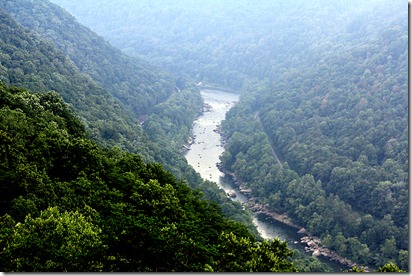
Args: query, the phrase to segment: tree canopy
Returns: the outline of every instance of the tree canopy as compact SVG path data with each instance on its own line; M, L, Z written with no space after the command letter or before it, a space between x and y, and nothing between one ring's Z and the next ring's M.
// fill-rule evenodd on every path
M201 193L194 191L184 182L178 180L158 163L144 163L139 156L114 148L104 149L86 138L84 129L56 93L34 94L27 90L18 88L9 88L0 84L0 110L1 114L0 133L0 190L1 196L0 265L3 271L200 271L208 270L219 271L296 271L289 257L293 255L285 243L278 240L258 242L245 226L224 216L217 204L201 199Z

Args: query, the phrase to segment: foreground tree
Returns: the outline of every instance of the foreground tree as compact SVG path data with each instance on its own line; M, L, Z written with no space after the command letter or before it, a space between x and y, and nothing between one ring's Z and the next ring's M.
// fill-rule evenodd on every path
M378 269L378 272L407 272L402 270L397 266L397 265L391 262Z
M288 258L293 256L293 252L288 249L286 242L283 242L278 239L274 239L269 241L265 240L259 243L253 242L250 238L238 237L232 233L227 234L223 233L219 236L219 244L216 250L220 251L219 258L216 259L211 267L215 267L215 270L219 272L297 272L297 270L293 263L288 260Z
M32 218L29 214L26 218L23 223L16 223L2 253L3 264L7 264L1 269L5 271L26 271L30 272L53 271L99 271L101 267L99 257L103 248L102 242L100 238L101 229L96 226L92 223L84 216L78 212L60 212L57 207L53 207L41 212L40 217Z

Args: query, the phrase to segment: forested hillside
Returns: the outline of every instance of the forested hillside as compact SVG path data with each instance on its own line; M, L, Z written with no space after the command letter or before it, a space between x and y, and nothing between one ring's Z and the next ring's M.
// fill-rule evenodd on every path
M190 189L184 181L177 180L171 173L164 170L160 164L144 163L139 156L114 148L104 149L86 138L85 128L69 109L56 92L35 93L19 88L9 88L0 82L0 211L0 271L32 272L141 271L297 271L289 257L293 255L285 243L278 240L257 242L245 226L224 217L216 204L201 199L201 194Z
M29 88L36 92L56 91L60 95L86 127L87 136L100 145L106 147L118 147L129 152L140 154L145 162L160 162L179 179L184 180L191 188L204 190L204 198L213 198L215 202L231 206L230 210L223 210L225 214L239 221L246 223L253 234L257 235L256 229L252 224L250 216L213 184L203 181L200 177L179 153L178 145L184 135L188 135L191 123L202 104L198 89L181 78L175 81L166 73L123 54L118 50L110 46L95 34L80 25L70 16L61 9L46 1L22 1L1 2L5 9L14 10L13 16L25 22L31 30L23 27L12 19L9 14L0 9L1 20L0 41L1 80L7 84ZM145 113L151 123L162 124L173 117L171 128L178 130L167 137L159 135L148 137L141 127L137 117ZM109 84L119 78L122 80L129 79L132 84L140 85L135 94L131 93L128 98L115 97L122 91ZM161 117L151 116L151 112L145 108L149 104L154 113L160 108L154 108L158 104L169 109L181 106L180 120L173 114L165 114ZM88 62L88 71L79 70L80 65L72 61L70 57L56 47L60 45L63 49L66 42L70 46L72 58ZM81 57L83 47L88 49L86 50L97 54ZM99 59L104 56L110 60L110 64L101 64ZM71 33L71 41L61 38ZM176 143L168 143L167 139L176 140ZM60 24L54 25L54 20L60 20ZM53 34L50 40L46 34ZM176 84L181 88L176 91ZM39 13L32 13L38 9ZM76 30L70 28L74 25ZM108 78L107 82L101 81ZM19 16L23 12L25 16ZM144 99L138 98L144 95ZM129 88L134 88L128 84ZM143 89L141 94L139 89Z
M270 142L285 162L297 173L292 181L283 179L269 168L252 170L263 166L256 153L233 149L229 151L225 165L238 173L255 188L256 194L274 210L286 212L308 228L311 232L320 235L326 244L338 252L364 264L371 263L381 265L389 260L396 261L402 268L407 268L408 232L408 129L407 59L407 21L397 21L368 39L364 38L357 43L345 43L339 52L326 55L321 66L285 75L284 81L271 85L249 103L258 108L247 116L249 120L257 116L262 123L261 131L268 135ZM239 113L234 113L229 117L239 121ZM265 175L258 181L253 180L254 175ZM252 159L246 168L241 162ZM228 121L228 130L234 125ZM367 27L360 23L359 29ZM229 156L237 157L232 161Z
M1 39L0 52L1 72L0 77L2 81L9 85L15 85L25 87L37 91L45 91L53 90L57 91L76 113L86 125L91 137L103 144L113 144L113 140L120 146L130 149L139 149L142 154L147 155L142 135L143 132L137 120L133 118L132 113L123 108L122 104L91 78L81 73L74 63L63 53L55 48L52 44L43 40L37 35L25 29L2 10L0 10L1 27L0 32Z
M392 260L404 269L408 269L408 145L407 22L398 20L392 22L375 35L341 44L339 51L325 54L320 65L284 74L282 80L257 89L255 85L247 91L249 95L243 98L243 104L232 110L224 127L229 143L225 155L221 158L225 168L235 172L253 192L254 196L272 210L286 213L312 233L320 236L324 244L342 255L362 264L381 265ZM285 164L278 166L270 150L271 146ZM359 23L358 29L367 28Z
M365 38L355 45L346 42L337 53L328 53L320 66L285 74L283 81L272 84L259 91L253 88L254 98L250 97L244 101L245 106L240 106L230 114L225 129L229 139L228 151L222 159L225 167L235 172L253 189L254 195L273 210L285 212L311 232L320 236L324 244L341 254L362 264L381 265L389 261L395 262L404 269L408 268L408 110L407 75L407 26L405 22L394 22L369 40ZM272 157L262 158L262 153L267 155L270 151L254 148L263 138L267 147L273 146L281 159L287 163L281 168ZM240 123L248 121L249 125Z
M187 74L199 81L210 82L236 89L242 87L243 83L253 78L275 80L282 74L303 65L310 66L327 52L339 50L341 43L373 34L385 26L391 18L399 18L401 9L406 17L407 6L405 1L357 0L333 1L318 0L309 2L300 0L288 1L269 1L231 0L227 1L211 0L201 2L186 0L181 0L155 4L149 0L135 1L131 0L109 1L52 0L76 16L79 21L107 39L114 45L132 55L146 58L173 71ZM352 36L341 36L346 30ZM384 21L375 17L380 13ZM366 23L360 28L362 22Z
M147 114L151 107L165 100L173 91L174 87L171 75L151 65L142 59L132 58L124 54L118 49L112 46L92 31L79 23L68 13L58 6L46 1L14 0L5 0L0 3L0 8L5 10L17 21L25 27L40 34L43 38L49 41L70 58L82 72L90 76L98 83L105 88L135 114Z
M128 53L138 56L144 56L172 70L190 75L198 81L217 84L240 90L243 94L239 103L229 114L222 128L228 140L226 151L221 159L224 168L235 173L247 187L252 188L254 198L275 211L286 213L313 234L319 235L325 244L340 254L364 265L380 265L392 261L404 269L408 269L408 181L408 40L407 1L259 1L176 1L159 5L149 1L80 1L52 0L66 8L87 25ZM279 156L280 165L273 155L273 151Z

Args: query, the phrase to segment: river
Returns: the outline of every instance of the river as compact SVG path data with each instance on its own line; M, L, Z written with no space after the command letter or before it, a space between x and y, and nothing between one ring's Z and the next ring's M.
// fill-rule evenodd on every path
M233 185L231 177L227 176L218 169L216 165L220 161L219 156L223 153L224 149L221 136L219 132L220 123L225 119L226 112L237 103L240 95L217 90L203 89L201 94L205 104L204 113L195 120L193 124L192 134L194 139L190 149L186 152L185 157L190 165L205 179L215 182L221 188L226 192L233 191L237 194L231 199L241 202L246 202L248 199L244 194L240 193L239 189ZM258 231L263 238L268 239L278 237L282 240L286 240L290 248L297 249L305 253L304 247L299 241L303 235L298 233L296 229L275 220L263 214L260 214L253 217L253 222L256 226ZM348 268L337 263L321 258L319 259L327 264L337 272L341 272Z

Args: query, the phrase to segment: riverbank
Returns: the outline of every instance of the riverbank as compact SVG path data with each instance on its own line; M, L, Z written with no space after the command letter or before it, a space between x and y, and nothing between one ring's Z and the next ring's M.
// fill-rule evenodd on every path
M257 204L251 196L247 204L247 208L249 208L256 214L264 214L269 217L277 221L296 229L298 234L299 233L306 235L300 238L300 243L305 244L305 251L313 256L317 257L321 256L327 258L331 261L339 262L341 264L346 266L350 269L357 264L341 256L334 251L330 249L323 245L319 237L313 235L308 233L306 229L298 225L294 224L290 218L286 215L275 212L269 210L267 205ZM365 272L370 272L368 267L362 267Z
M232 195L231 199L240 203L246 209L252 211L254 223L258 230L264 237L269 239L277 237L287 240L291 247L295 248L301 252L316 256L318 248L322 247L321 243L317 248L313 243L316 243L318 239L300 240L303 236L311 238L309 233L303 232L302 227L293 223L293 221L286 215L270 211L267 206L258 203L252 196L252 191L245 186L243 180L239 178L233 173L225 170L220 165L219 157L224 151L225 138L220 128L221 121L225 118L225 114L237 101L239 96L235 94L209 90L205 90L201 92L204 100L204 105L199 116L193 123L184 151L184 155L188 162L203 178L217 183L217 185L227 193L232 191ZM335 261L331 261L323 255L318 256L320 261L332 266L338 272L351 268L351 266L341 264Z
M357 264L341 256L334 251L330 249L323 245L319 237L315 236L310 233L303 227L294 223L291 218L284 214L279 213L269 210L268 205L261 204L257 202L253 196L249 196L248 201L242 204L246 208L252 211L255 216L259 214L263 214L279 222L296 229L297 233L306 235L300 238L300 243L305 244L305 251L315 257L322 257L327 258L331 261L334 261L346 266L350 269L355 265L359 267ZM219 164L217 166L221 172L232 177L233 182L237 187L240 191L245 190L243 185L243 181L240 179L233 173L226 170ZM362 267L365 272L370 272L369 267ZM248 193L250 190L248 188Z

